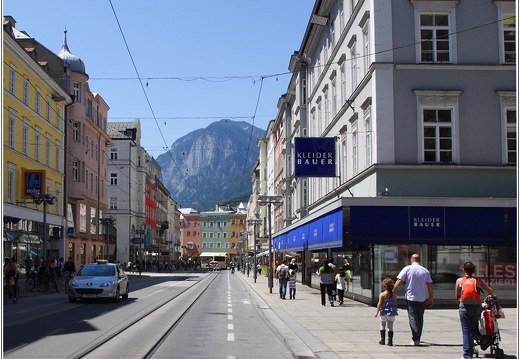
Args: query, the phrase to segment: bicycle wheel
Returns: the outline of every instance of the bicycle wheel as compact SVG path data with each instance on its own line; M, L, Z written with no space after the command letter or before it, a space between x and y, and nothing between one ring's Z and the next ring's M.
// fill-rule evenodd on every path
M49 282L47 281L39 281L37 287L38 285L38 291L43 293L48 291L49 289Z
M32 291L36 286L36 282L35 278L31 277L26 280L26 288L28 291Z

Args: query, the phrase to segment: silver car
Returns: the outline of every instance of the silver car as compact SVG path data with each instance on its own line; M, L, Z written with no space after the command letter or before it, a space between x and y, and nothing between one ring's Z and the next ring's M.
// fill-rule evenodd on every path
M121 267L113 263L109 263L105 260L100 260L96 263L86 264L81 267L69 282L66 291L68 296L69 302L75 302L77 298L85 299L108 298L118 302L120 296L124 299L128 298L129 292L129 284L128 278Z

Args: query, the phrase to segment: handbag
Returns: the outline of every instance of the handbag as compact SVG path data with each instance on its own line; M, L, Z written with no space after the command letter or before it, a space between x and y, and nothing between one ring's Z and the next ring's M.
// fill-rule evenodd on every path
M15 284L15 282L14 277L11 277L9 281L9 285L12 286L16 285Z

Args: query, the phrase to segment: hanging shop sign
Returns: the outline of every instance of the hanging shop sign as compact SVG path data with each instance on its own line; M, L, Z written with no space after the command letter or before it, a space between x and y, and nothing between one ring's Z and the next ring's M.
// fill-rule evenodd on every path
M23 198L32 198L31 195L34 194L45 194L45 187L44 189L45 182L45 176L46 172L41 170L22 170L22 194Z
M294 142L295 148L294 165L295 173L295 177L336 177L336 152L335 137L297 137Z

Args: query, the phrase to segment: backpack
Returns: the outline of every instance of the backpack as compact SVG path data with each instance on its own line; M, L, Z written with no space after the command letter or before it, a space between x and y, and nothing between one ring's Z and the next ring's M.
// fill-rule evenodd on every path
M285 266L283 264L280 268L278 275L279 278L286 278L287 276L286 268L288 267Z
M460 300L464 303L480 303L480 295L477 288L477 280L472 277L467 277L463 279L459 288L460 292Z

